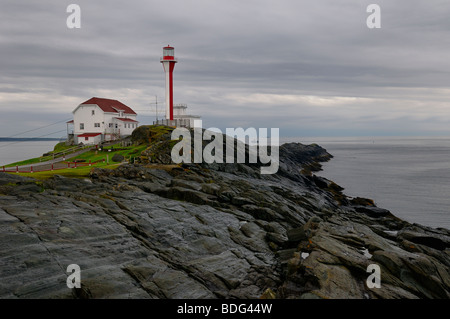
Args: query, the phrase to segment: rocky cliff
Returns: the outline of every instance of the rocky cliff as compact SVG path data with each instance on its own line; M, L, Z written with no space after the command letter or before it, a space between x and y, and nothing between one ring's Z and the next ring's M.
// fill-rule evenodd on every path
M319 162L331 157L321 146L290 143L280 147L280 168L276 175L260 175L258 165L236 164L162 164L160 159L168 157L144 152L142 164L125 164L114 170L94 169L88 179L71 179L58 176L42 181L0 173L0 298L302 298L450 298L450 232L445 229L433 229L400 220L386 210L374 206L370 200L346 198L340 187L327 179L315 176L311 172L320 167ZM66 286L67 268L72 263L81 267L81 289L70 289ZM366 284L369 264L379 265L381 272L381 288L368 288Z

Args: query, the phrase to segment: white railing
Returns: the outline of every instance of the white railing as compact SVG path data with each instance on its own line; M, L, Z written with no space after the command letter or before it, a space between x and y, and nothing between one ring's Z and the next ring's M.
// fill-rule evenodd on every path
M162 125L174 127L190 127L190 120L188 119L178 119L170 120L162 119L153 122L154 125Z

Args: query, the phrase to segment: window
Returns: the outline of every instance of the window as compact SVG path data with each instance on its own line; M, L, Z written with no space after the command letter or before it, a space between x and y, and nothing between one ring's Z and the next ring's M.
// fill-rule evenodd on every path
M174 54L174 48L170 47L167 47L163 48L163 56L172 56L173 58Z
M116 122L115 126L116 130L118 128L118 124Z
M95 114L95 110L92 110L92 116L96 115Z
M88 141L89 139L89 137L85 137L85 141Z
M84 130L84 123L80 123L80 130Z
M100 123L94 123L94 127L100 127Z
M109 123L109 128L112 128L113 127L113 123Z

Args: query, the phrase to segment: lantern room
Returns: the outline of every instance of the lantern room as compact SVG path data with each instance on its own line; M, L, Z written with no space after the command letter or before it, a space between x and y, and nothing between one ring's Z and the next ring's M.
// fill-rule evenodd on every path
M174 54L174 48L170 46L167 46L163 48L163 56L161 60L164 61L174 61L176 60Z

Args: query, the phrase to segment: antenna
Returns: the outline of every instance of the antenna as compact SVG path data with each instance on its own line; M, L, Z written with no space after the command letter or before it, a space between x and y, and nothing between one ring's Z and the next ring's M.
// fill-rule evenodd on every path
M156 123L158 123L158 104L157 95L155 95L155 101L154 103L150 103L150 105L155 105L156 109L155 107L155 111Z
M156 109L155 113L156 117L156 121L158 122L158 106L157 95L155 95L155 103Z

